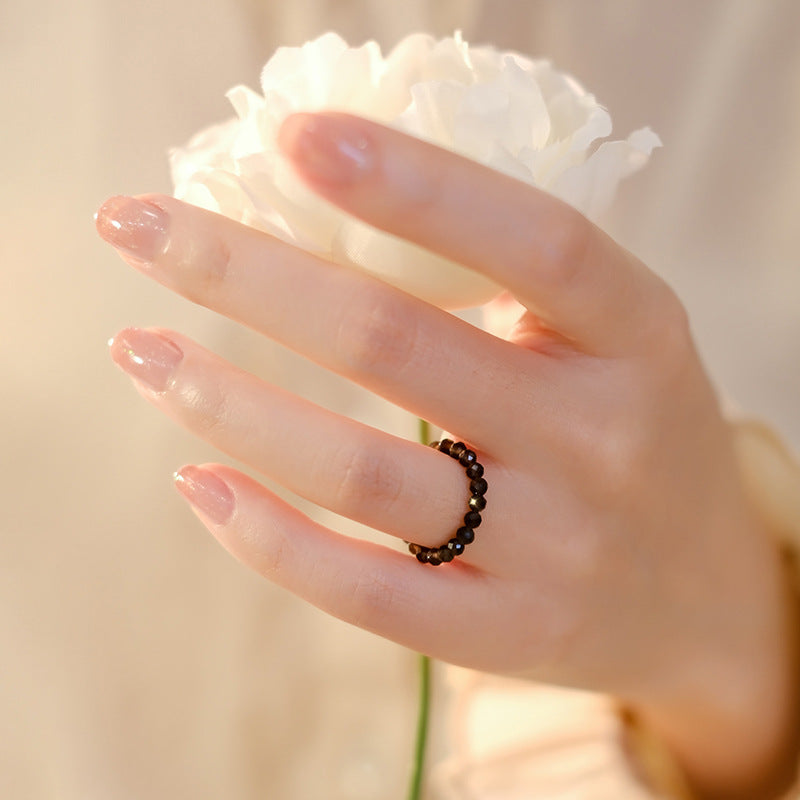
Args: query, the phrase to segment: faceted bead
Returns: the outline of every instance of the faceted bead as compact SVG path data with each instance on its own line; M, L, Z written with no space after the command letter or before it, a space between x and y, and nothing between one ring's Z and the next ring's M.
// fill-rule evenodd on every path
M421 552L422 552L423 548L421 545L413 543L408 543L408 549L411 554L416 555Z
M464 526L470 528L475 529L481 524L482 520L481 515L476 511L469 511L464 517Z
M452 552L454 557L462 555L464 551L465 547L463 543L458 541L457 539L453 538L447 543L446 548Z
M488 485L487 481L483 478L473 479L470 483L470 490L473 495L481 495L485 494L488 489Z
M467 450L467 446L462 442L457 442L451 446L449 451L449 455L455 459L459 459L463 453Z
M454 444L452 440L448 439L442 439L438 445L438 449L443 452L448 454L450 453L450 449Z
M475 535L474 531L470 528L466 527L462 527L458 529L456 536L456 540L460 543L464 545L468 545L474 541Z
M419 562L424 564L428 562L429 555L429 551L425 550L421 550L420 552L416 553L416 557Z
M484 468L480 463L476 462L467 467L466 472L467 476L471 479L477 479L482 477L484 473Z
M439 566L442 562L438 555L438 551L431 551L428 555L427 563L433 566Z
M486 500L485 496L481 495L472 495L468 502L469 507L474 511L482 511L486 506Z
M477 461L477 457L474 451L467 449L461 454L459 458L459 463L466 468Z
M437 557L444 563L451 562L456 555L446 546L443 547L439 548L436 552Z

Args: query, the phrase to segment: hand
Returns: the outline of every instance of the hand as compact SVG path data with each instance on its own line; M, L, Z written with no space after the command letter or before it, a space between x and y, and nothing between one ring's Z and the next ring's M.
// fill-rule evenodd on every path
M742 496L728 431L691 340L684 309L664 282L577 213L548 195L449 153L380 126L337 113L291 116L281 131L281 146L308 184L327 199L365 221L485 274L513 295L523 312L506 339L489 334L356 270L340 267L229 220L163 196L110 199L99 212L98 229L131 264L175 291L271 337L468 442L479 454L489 486L483 524L462 558L437 568L422 565L390 539L385 547L347 538L317 524L238 471L218 464L185 468L178 484L210 531L238 558L268 578L344 620L447 662L615 694L637 707L665 735L698 783L713 792L755 785L771 769L789 735L792 689L788 607L775 548L753 520ZM442 454L345 419L255 379L174 332L127 330L114 339L112 354L148 400L187 428L305 498L392 536L435 547L450 539L464 512L467 492L463 468Z

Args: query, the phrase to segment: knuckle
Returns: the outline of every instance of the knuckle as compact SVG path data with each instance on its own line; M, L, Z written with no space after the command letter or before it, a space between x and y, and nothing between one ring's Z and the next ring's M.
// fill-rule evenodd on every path
M258 573L265 577L276 580L287 570L287 564L290 545L284 532L273 530L266 547L259 548Z
M595 230L592 224L583 216L571 209L558 207L539 220L531 229L531 240L527 248L528 258L532 260L533 274L537 275L537 280L555 288L566 288L573 284L582 272L595 237Z
M368 629L375 628L381 621L385 621L393 612L398 604L399 594L396 586L382 570L377 569L369 571L362 571L350 590L351 616L352 623L361 628Z
M183 423L191 430L204 438L213 439L222 431L229 427L231 416L231 410L229 394L218 385L198 386L194 382L180 387L179 394L180 413Z
M351 369L359 373L377 371L400 370L407 364L414 349L416 336L413 315L409 314L397 297L386 292L384 287L377 286L343 307L337 335L337 345L341 360Z
M349 448L340 458L341 462L337 470L339 477L335 490L335 502L340 513L357 512L364 513L366 508L375 513L388 514L394 509L403 493L403 482L401 470L397 464L386 458L384 452L368 444L361 447ZM329 470L331 465L326 465L325 469Z
M658 312L653 316L658 318L659 354L663 358L662 364L678 367L684 365L694 352L694 347L688 313L685 307L670 288L665 286L663 298L658 303Z
M600 457L598 462L602 467L597 477L598 487L603 495L610 499L630 497L634 495L645 471L649 448L646 436L638 425L628 423L618 425L614 431L596 439Z
M200 305L208 306L224 289L228 282L228 277L232 270L234 255L229 242L219 234L209 233L191 244L181 255L178 273L180 281L180 291L188 299Z

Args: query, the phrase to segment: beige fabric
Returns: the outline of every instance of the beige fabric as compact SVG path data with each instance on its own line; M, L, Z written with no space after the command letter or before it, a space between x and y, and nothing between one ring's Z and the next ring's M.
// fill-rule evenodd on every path
M772 421L800 446L800 289L798 208L800 204L800 6L793 0L643 1L412 0L404 3L348 0L141 0L135 3L43 0L0 4L2 143L0 351L3 367L3 553L0 574L0 796L14 798L250 798L375 800L401 795L413 721L413 656L324 616L251 576L209 540L170 487L169 474L183 462L217 457L148 408L109 364L103 343L125 324L161 324L181 329L243 365L338 409L411 437L414 428L401 415L204 311L182 302L122 266L94 237L90 214L107 194L168 189L164 150L229 112L221 93L238 81L255 84L262 60L280 43L296 44L332 26L354 41L373 35L387 45L411 30L428 29L440 36L462 26L466 37L548 56L586 82L614 113L620 133L649 122L666 142L651 166L625 189L607 227L672 281L691 310L700 345L718 382L746 408ZM618 759L608 752L608 781L616 780Z

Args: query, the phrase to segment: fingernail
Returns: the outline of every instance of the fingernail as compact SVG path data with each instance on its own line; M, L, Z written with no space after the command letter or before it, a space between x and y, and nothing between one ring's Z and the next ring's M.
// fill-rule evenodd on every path
M235 500L232 490L222 479L208 469L190 465L182 468L174 474L175 486L194 508L217 525L225 525L231 520L235 507Z
M175 343L163 336L148 330L130 328L122 331L109 342L112 359L130 376L157 392L165 391L175 371L183 357L183 353Z
M315 180L328 183L350 183L359 179L372 168L374 161L374 149L369 138L358 129L358 123L346 117L324 115L294 114L286 119L279 132L278 143L305 175Z
M101 206L96 215L96 228L101 237L123 253L145 262L152 261L165 250L168 242L169 217L165 211L152 203L131 197L117 196L109 199Z

